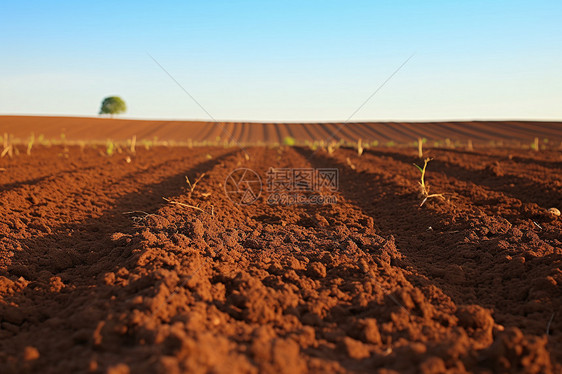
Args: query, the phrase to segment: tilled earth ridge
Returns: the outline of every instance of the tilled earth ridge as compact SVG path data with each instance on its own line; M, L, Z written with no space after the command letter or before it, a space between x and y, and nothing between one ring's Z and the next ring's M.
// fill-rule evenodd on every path
M561 370L560 297L560 221L545 213L550 206L560 206L560 153L524 155L465 153L449 150L432 150L427 179L433 192L445 192L446 201L430 200L419 209L416 156L403 150L368 151L360 159L353 150L340 149L331 154L298 148L263 148L248 149L249 159L236 149L155 149L139 152L129 164L120 156L109 158L94 154L78 156L79 150L71 149L68 164L58 161L61 170L52 174L30 171L2 184L0 291L1 346L0 371L5 372L298 372L556 372ZM224 195L223 186L226 176L237 167L249 167L263 176L270 167L338 167L341 175L337 204L322 206L269 206L263 196L252 206L236 206ZM192 181L203 173L207 173L190 195L183 176ZM163 202L162 197L201 208L205 211ZM56 147L50 157L58 160Z

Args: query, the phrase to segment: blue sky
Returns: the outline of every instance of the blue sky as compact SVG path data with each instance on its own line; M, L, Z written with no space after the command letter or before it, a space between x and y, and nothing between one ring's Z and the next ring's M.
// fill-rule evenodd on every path
M562 120L562 2L558 1L324 1L184 1L8 2L0 3L0 114L38 114L96 116L103 97L119 94L129 106L125 118L184 119L209 119L205 113L148 57L148 52L217 119L260 121L345 121L411 54L416 54L352 119L358 120L552 119Z

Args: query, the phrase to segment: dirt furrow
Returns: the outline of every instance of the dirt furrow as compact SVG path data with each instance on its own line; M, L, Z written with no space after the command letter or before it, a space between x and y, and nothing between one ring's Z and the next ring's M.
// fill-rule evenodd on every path
M545 211L551 207L562 205L562 183L558 177L558 173L554 173L548 170L538 171L534 177L530 175L521 176L521 165L507 165L504 161L500 164L499 160L477 163L485 166L476 168L473 162L466 162L449 156L445 160L435 155L428 168L454 177L465 182L483 186L493 191L518 199L523 203L534 204L542 207ZM404 164L405 168L409 167L416 158L410 155L394 152L369 150L365 152L377 156L388 157ZM433 153L429 151L426 156L431 157ZM415 168L410 171L415 173Z
M11 244L18 239L49 235L55 230L74 225L84 219L101 215L121 195L134 191L143 185L163 177L183 163L191 162L190 157L195 157L197 151L205 153L196 157L203 158L208 148L195 151L184 150L180 153L168 150L152 151L163 153L165 161L152 160L152 155L140 152L128 164L123 157L116 157L98 168L79 168L75 171L56 174L51 177L40 180L33 184L26 184L0 193L2 201L0 224L3 242ZM13 249L13 245L8 245L4 248L6 252ZM221 150L216 150L215 154L220 154ZM106 157L98 156L104 161Z
M363 181L359 187L356 182L347 187L347 195L374 218L375 224L386 234L394 234L400 251L408 258L407 262L414 273L419 273L428 281L439 286L458 303L475 303L495 309L494 317L505 326L516 326L531 334L543 335L552 314L561 307L556 297L556 283L560 281L559 269L561 261L560 238L554 229L549 232L555 236L537 234L539 228L512 225L500 216L487 215L483 212L468 217L462 213L462 206L453 205L435 209L439 202L428 202L425 208L420 209L416 206L420 200L416 195L415 179L409 178L411 171L408 164L393 163L383 158L377 163L370 159L365 163L362 159L352 160L357 164L355 172L343 161L351 152L343 152L334 159L324 158L325 165L339 165L350 174L351 180ZM560 351L555 349L561 333L551 331L550 341L553 355L560 363ZM448 187L442 191L451 191L452 184L442 183L439 188ZM548 287L550 278L554 282Z
M123 189L101 214L61 229L54 230L48 237L26 239L17 241L22 250L14 250L9 267L2 270L1 282L2 302L2 351L0 362L4 372L29 370L21 356L26 344L33 343L46 359L55 359L58 363L50 366L49 372L72 371L88 371L89 362L97 355L94 351L84 350L83 342L95 335L95 329L101 317L106 314L115 300L111 295L118 293L118 289L112 286L110 274L114 271L119 274L128 273L127 268L136 262L138 252L126 247L125 239L138 230L136 226L140 221L122 213L129 211L142 210L141 218L165 204L161 197L172 197L186 190L185 174L195 177L215 166L233 152L228 150L213 150L214 154L224 154L209 160L203 155L189 158L189 152L183 163L173 162L138 178L132 190L126 185L131 182L125 180L99 190L99 194L112 193L112 189Z

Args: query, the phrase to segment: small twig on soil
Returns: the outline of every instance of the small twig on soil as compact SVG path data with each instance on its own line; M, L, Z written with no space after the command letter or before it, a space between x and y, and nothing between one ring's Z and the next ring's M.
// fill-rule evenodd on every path
M550 327L552 322L555 315L555 314L554 312L551 316L551 317L547 325L546 331L546 335L548 336L550 331Z
M150 215L149 213L142 211L130 211L128 212L124 212L121 214L128 214L141 213L146 215Z
M429 198L438 197L444 200L445 199L443 195L444 194L429 194L429 186L426 185L424 180L426 169L428 162L432 160L429 158L424 159L424 164L423 168L414 163L414 166L421 172L421 176L419 184L420 184L420 195L423 199L423 200L420 205L420 207L424 205L424 204Z
M457 233L461 231L459 230L452 230L450 231L441 232L438 234L444 234Z
M157 214L149 213L142 211L132 211L128 212L123 212L122 214L126 215L131 214L135 214L139 213L144 215L143 219L151 216L164 218L166 218L162 216Z
M138 226L135 227L141 227L140 223L147 219L149 217L157 217L166 218L162 216L157 214L148 213L144 211L131 211L129 212L123 212L122 214L126 215L135 214L141 214L144 216L135 216L131 217L132 221Z
M163 197L164 200L170 203L193 209L206 213L204 210L198 207L191 205L175 201L171 200L168 199Z
M190 181L188 176L184 177L186 178L186 181L189 186L190 190L188 194L188 199L191 199L192 194L194 191L198 182L205 176L205 173L203 173L197 178L193 184Z
M540 229L542 230L542 228L537 222L533 221L532 220L533 224L534 224Z

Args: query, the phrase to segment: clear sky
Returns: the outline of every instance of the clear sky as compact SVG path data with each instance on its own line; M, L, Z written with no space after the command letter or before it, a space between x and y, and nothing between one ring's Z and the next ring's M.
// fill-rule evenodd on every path
M103 97L119 94L129 105L125 118L208 119L207 115L149 58L148 52L215 118L223 120L278 121L344 121L414 52L413 58L354 116L352 120L562 119L562 1L398 1L164 1L4 1L0 2L0 114L36 114L96 116Z

